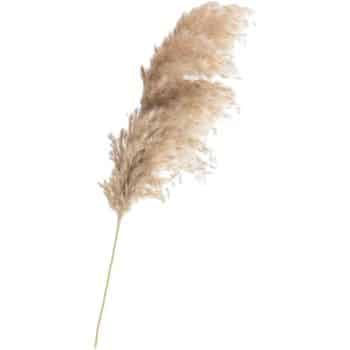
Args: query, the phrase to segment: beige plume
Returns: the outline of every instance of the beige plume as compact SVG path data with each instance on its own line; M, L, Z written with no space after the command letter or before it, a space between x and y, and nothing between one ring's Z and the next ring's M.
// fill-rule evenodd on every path
M118 137L110 136L112 149L111 154L113 169L110 178L101 184L110 206L118 214L118 222L103 300L96 331L95 346L97 346L99 330L107 293L121 218L137 200L149 197L153 198L164 199L167 186L182 173L188 173L196 175L205 175L211 167L211 153L206 144L206 140L216 121L223 116L225 109L235 103L233 90L214 80L214 78L227 78L235 74L235 68L232 57L232 49L247 25L250 10L236 5L222 6L215 2L209 2L183 15L177 23L174 31L165 39L160 47L156 48L148 69L141 67L141 73L144 89L140 107L130 115L127 130L122 129Z

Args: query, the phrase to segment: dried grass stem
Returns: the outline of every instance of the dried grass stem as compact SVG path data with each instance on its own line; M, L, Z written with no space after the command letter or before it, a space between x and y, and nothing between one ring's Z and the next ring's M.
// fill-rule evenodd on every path
M113 264L115 256L116 247L119 233L122 215L119 215L117 220L117 224L114 241L113 244L112 252L110 260L105 288L102 302L98 320L96 330L94 346L96 350L98 343L99 332L104 309L110 281Z

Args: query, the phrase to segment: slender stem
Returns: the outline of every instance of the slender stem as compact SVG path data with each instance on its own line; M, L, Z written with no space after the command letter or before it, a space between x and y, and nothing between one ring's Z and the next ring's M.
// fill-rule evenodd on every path
M114 241L113 246L112 253L108 270L108 273L104 292L103 299L96 328L95 341L94 346L96 350L98 343L98 341L99 331L102 318L106 300L111 274L114 259L116 247L118 236L121 220L121 216L119 214L117 224Z

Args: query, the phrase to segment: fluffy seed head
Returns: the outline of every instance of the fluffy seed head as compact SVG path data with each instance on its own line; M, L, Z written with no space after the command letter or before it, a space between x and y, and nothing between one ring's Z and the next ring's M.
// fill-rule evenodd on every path
M117 137L111 135L111 158L113 162L113 169L110 178L101 184L111 207L120 215L126 212L135 201L147 197L164 199L166 186L184 172L196 175L205 175L211 167L211 153L206 144L207 135L214 126L218 118L222 117L226 108L235 103L233 91L220 83L212 80L217 77L226 78L236 73L232 58L232 50L247 24L247 18L251 10L234 5L222 6L214 2L209 2L183 15L178 22L173 32L169 34L160 47L156 48L148 69L141 67L141 75L144 87L140 108L131 113L127 129L122 129Z

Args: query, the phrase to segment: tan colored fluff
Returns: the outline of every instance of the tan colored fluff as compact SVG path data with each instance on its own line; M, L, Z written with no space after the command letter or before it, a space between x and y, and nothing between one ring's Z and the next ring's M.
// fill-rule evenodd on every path
M154 52L148 71L141 67L141 73L144 89L140 107L129 116L129 123L126 130L122 129L118 137L110 136L112 145L111 156L114 166L110 178L101 184L111 207L118 215L118 221L102 304L96 328L95 347L97 347L100 327L109 284L121 219L124 213L138 200L148 197L163 199L168 184L184 172L202 176L210 169L212 160L210 151L206 145L206 139L218 118L222 117L224 110L235 102L232 89L212 80L217 77L226 78L234 74L235 70L232 60L231 53L235 40L239 38L247 23L248 9L236 6L222 6L214 2L209 2L182 16L175 29Z
M222 6L215 2L209 2L182 16L178 22L175 29L156 50L148 70L141 67L141 76L145 85L140 108L130 115L128 130L121 130L118 139L110 135L112 146L111 156L114 166L110 179L101 184L112 208L121 216L138 200L147 197L163 199L166 186L183 171L197 175L205 174L210 166L210 153L205 144L207 135L227 107L234 103L234 95L231 89L217 82L213 82L212 78L219 76L225 78L231 76L235 71L231 54L235 40L239 38L247 23L248 9L234 5Z

